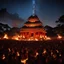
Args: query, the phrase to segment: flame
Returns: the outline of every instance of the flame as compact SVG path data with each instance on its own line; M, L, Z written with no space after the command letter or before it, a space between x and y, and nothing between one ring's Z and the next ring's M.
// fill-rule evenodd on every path
M25 59L21 59L21 63L26 64L26 61L29 59L27 58Z
M21 38L21 36L17 35L16 35L11 38L14 40L20 40Z
M14 40L19 40L18 37L14 36L11 38Z
M51 38L46 36L45 35L45 40L51 40Z
M11 50L12 49L8 48L8 51L11 52Z
M7 34L5 34L3 38L5 39L9 39Z
M38 41L37 37L36 39L35 37L35 41Z
M47 53L46 49L44 49L43 54L46 54Z
M2 58L4 61L5 57L5 56L4 53Z
M41 36L40 34L40 38L43 38L42 34Z
M62 37L62 36L58 34L58 37L56 38L61 39Z
M17 52L17 56L20 56L19 52Z
M39 54L37 51L35 56L36 58Z

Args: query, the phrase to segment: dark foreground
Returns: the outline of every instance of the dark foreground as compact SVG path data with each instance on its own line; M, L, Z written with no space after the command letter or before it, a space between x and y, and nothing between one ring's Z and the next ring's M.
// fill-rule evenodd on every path
M64 41L63 40L59 40L45 41L41 42L43 41L38 42L36 41L37 42L33 41L32 42L28 41L30 42L23 41L25 42L21 41L7 40L0 40L0 64L64 64ZM25 60L27 61L24 61Z

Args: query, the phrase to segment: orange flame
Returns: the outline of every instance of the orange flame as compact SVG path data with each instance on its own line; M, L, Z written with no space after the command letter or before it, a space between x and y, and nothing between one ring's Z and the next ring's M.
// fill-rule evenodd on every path
M45 35L45 40L51 40L51 38L46 36Z
M21 62L22 63L26 64L26 62L28 59L27 57L26 59L22 59Z
M5 39L9 39L7 34L5 34L3 38Z
M61 39L62 37L62 36L58 34L58 37L56 38Z

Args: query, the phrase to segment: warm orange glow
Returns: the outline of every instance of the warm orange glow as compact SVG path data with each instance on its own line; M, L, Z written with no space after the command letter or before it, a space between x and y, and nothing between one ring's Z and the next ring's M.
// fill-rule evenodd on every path
M45 40L51 40L51 38L46 36L45 35Z
M21 59L21 63L26 64L26 61L29 59L27 58L25 59Z
M58 52L60 51L56 50L57 53L60 53Z
M17 52L17 56L20 56L19 52Z
M39 54L37 51L35 56L36 58Z
M5 39L9 39L7 34L5 34L3 38Z
M42 34L41 36L40 34L40 38L43 38Z
M23 37L24 38L25 38L24 34Z
M4 61L5 57L5 56L4 53L2 58Z
M14 40L21 40L21 36L20 36L16 34L16 35L11 38Z
M46 54L47 50L46 52L46 49L44 49L43 54Z
M12 49L8 48L8 51L11 52L11 50Z
M35 37L35 41L38 41L37 37L36 39Z
M58 37L56 38L61 39L62 37L62 36L58 34Z
M56 59L56 54L55 55L54 53L53 58Z
M14 36L11 38L14 40L19 40L18 37Z
M34 38L32 37L27 40L29 41L38 41L38 38Z

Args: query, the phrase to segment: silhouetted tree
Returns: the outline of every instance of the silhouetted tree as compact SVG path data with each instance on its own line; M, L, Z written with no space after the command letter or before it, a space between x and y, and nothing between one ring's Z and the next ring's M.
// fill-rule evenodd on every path
M58 34L64 35L64 15L63 15L56 21L57 25L55 28L55 32Z
M55 22L58 23L58 26L64 25L64 15L63 15Z
M45 27L46 33L47 31L46 35L52 37L52 36L56 36L56 34L54 30L55 29L50 26L46 25Z

